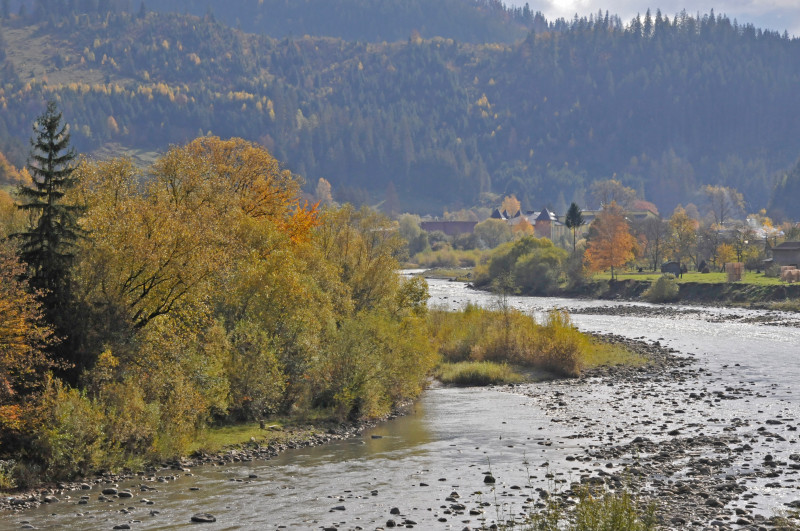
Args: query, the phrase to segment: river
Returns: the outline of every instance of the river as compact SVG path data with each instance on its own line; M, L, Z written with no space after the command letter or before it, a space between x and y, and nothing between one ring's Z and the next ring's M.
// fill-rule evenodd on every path
M800 474L790 466L798 456L796 428L800 421L800 392L794 392L800 377L800 332L798 315L754 310L670 306L669 312L652 305L549 298L509 297L510 305L539 316L555 306L572 310L574 323L582 330L642 339L675 349L692 359L691 370L658 375L645 373L619 383L599 377L570 382L537 383L511 387L461 389L434 387L426 392L410 414L365 432L362 438L286 452L271 460L245 462L223 467L203 466L170 481L146 482L147 492L139 490L142 480L119 486L132 488L135 497L99 502L97 489L67 493L60 502L0 519L0 529L108 529L124 524L133 529L176 529L188 525L193 513L213 513L217 523L203 524L202 529L373 529L393 523L424 529L471 529L519 515L549 493L561 491L574 481L629 471L643 461L648 447L630 449L631 440L639 436L657 445L682 437L691 441L679 448L680 460L669 456L641 489L659 497L659 484L695 481L700 460L710 456L709 478L738 484L747 493L724 497L715 517L736 528L736 509L747 517L768 517L786 510L786 503L800 499ZM496 305L497 297L468 289L462 282L429 281L432 305L456 309L469 302L486 306ZM706 527L708 516L690 516L685 526ZM488 472L498 481L494 485L483 483ZM89 496L84 504L79 504L80 495Z

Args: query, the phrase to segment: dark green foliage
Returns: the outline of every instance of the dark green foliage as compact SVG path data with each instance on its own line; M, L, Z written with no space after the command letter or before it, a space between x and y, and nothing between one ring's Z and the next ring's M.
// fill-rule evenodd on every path
M557 289L563 265L567 257L567 252L557 247L549 240L545 238L538 239L532 236L526 236L516 241L507 243L497 248L491 256L485 273L480 273L474 284L479 285L502 284L502 288L529 294L547 294Z
M787 218L792 220L796 220L800 219L800 161L798 161L790 171L785 173L778 178L770 202L770 214L779 219Z
M573 253L575 252L576 242L576 230L585 223L580 209L574 201L570 206L567 212L564 223L571 231L573 236Z
M47 318L55 327L56 335L65 341L55 347L56 355L74 367L74 377L83 368L73 356L74 350L69 336L74 332L74 311L71 292L70 269L75 257L76 243L82 232L77 223L79 207L64 202L64 196L74 184L72 176L75 151L70 145L70 134L54 101L50 101L45 112L34 122L34 136L31 141L32 147L28 166L33 182L31 186L20 186L18 193L22 201L19 207L29 215L30 223L27 231L13 235L20 243L20 259L27 264L30 286L39 292Z
M22 202L18 207L29 214L31 223L27 231L15 235L20 241L20 257L30 268L30 282L33 288L45 291L46 301L57 304L65 302L68 288L69 268L74 258L74 245L81 232L76 222L79 207L63 203L64 195L74 184L71 176L73 169L71 165L76 153L70 146L70 134L54 101L50 101L45 112L34 123L34 137L31 141L32 148L28 168L33 181L32 186L20 186L19 192Z
M528 9L508 7L495 0L292 0L238 0L232 3L222 0L199 2L192 0L164 0L147 4L115 0L108 0L86 4L59 0L38 0L35 14L45 19L77 13L104 17L108 12L120 13L128 9L140 18L146 16L146 11L188 13L250 32L279 38L307 35L327 36L356 41L382 42L405 41L416 33L426 37L443 36L466 42L509 42L523 37L527 31L543 24L544 20L540 12L535 15Z

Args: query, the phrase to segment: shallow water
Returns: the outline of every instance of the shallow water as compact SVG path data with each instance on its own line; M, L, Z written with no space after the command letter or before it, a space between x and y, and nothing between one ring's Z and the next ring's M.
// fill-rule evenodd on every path
M128 522L132 529L171 529L186 526L195 512L214 513L218 522L201 526L205 529L310 529L336 525L341 529L373 529L393 518L399 525L407 518L423 529L477 527L521 512L537 494L536 488L555 490L586 475L619 470L637 456L623 456L613 461L592 459L593 448L625 442L640 434L656 441L669 438L668 430L680 429L681 433L710 435L734 432L755 449L734 464L729 474L745 473L768 453L785 460L790 452L797 452L797 438L791 428L800 424L800 392L794 392L799 375L800 328L746 322L775 312L729 309L685 307L686 312L666 317L648 313L648 304L620 303L642 309L642 316L588 315L579 311L608 306L607 302L565 299L510 297L509 304L540 316L552 307L574 308L573 320L580 329L657 341L690 355L703 370L699 378L669 377L647 385L609 385L598 380L583 383L561 382L488 389L435 388L426 392L411 414L368 431L359 439L288 452L274 459L220 467L200 467L174 481L146 483L156 491L139 492L140 481L119 487L134 487L134 499L98 502L99 487L92 489L87 505L76 504L83 492L69 493L72 498L17 515L0 516L0 528L18 529L24 520L41 529L106 529ZM765 479L747 479L752 504L766 516L800 496L800 486L789 471L780 487L767 487ZM489 306L498 302L494 296L469 290L461 283L430 280L431 303L457 309L468 302ZM455 514L450 509L455 499L478 514ZM483 483L488 471L498 480L494 488ZM689 392L703 390L704 400L688 399ZM764 436L765 425L779 437ZM781 426L767 425L769 419L780 419ZM389 514L392 507L400 508L400 515ZM787 314L781 318L796 320L796 315ZM455 491L460 497L446 500Z

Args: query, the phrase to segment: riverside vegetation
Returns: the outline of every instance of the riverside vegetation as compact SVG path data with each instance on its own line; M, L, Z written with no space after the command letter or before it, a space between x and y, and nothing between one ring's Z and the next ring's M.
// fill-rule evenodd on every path
M31 167L35 178L25 186L42 190L62 176L53 204L65 206L56 217L74 214L74 236L65 241L52 236L52 248L60 250L58 268L49 271L47 261L21 263L19 241L30 241L40 225L16 209L7 192L0 192L4 215L0 230L0 351L0 488L27 487L43 482L129 468L176 457L226 438L224 426L244 423L244 431L227 429L229 437L248 432L253 423L278 416L289 421L352 420L379 418L420 394L439 360L497 362L545 369L574 377L600 347L574 329L565 313L554 312L544 324L506 308L495 313L470 307L459 313L428 311L426 281L396 275L403 242L389 219L369 209L347 206L321 209L300 201L300 182L263 148L240 139L199 138L186 145L172 147L145 172L125 158L69 164L68 131L59 125L60 115L52 104L37 123L53 123L55 127L37 133L37 145L50 146L63 163ZM45 291L32 289L41 273L53 273Z
M142 465L146 461L181 456L206 427L261 419L278 413L299 419L313 415L342 419L381 417L395 405L420 394L437 356L425 332L427 290L423 280L398 278L395 255L402 244L386 218L370 210L345 207L322 210L299 201L299 180L284 169L266 150L244 140L207 137L169 150L145 173L125 158L102 161L81 160L71 172L65 165L57 169L71 175L57 202L71 207L82 236L69 243L68 266L57 281L64 299L59 306L48 306L42 292L30 290L38 272L19 261L18 239L5 236L36 231L21 212L9 208L0 231L0 309L0 383L0 428L4 488Z

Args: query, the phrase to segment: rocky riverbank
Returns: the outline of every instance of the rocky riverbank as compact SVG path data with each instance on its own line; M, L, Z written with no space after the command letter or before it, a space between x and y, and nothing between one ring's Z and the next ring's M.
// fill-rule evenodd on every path
M538 405L548 411L552 421L575 425L574 439L581 449L564 457L580 479L548 496L565 507L573 505L582 487L599 487L612 491L624 489L635 494L643 511L653 503L662 529L800 529L800 454L796 448L798 420L791 411L754 411L751 416L743 403L755 398L767 398L762 391L755 391L744 385L716 387L716 377L670 349L611 336L610 341L618 341L647 354L654 362L646 367L615 369L604 368L586 373L579 380L519 391L536 399ZM590 388L608 387L614 391L605 397L595 394L593 398L606 420L575 413L570 406L584 394L590 399ZM782 511L766 510L760 501L778 495L786 499Z
M94 498L100 502L133 497L131 489L118 489L121 483L138 482L141 494L154 489L160 484L167 484L183 477L192 475L192 469L201 466L222 466L262 459L270 459L287 450L312 447L361 436L364 430L405 413L410 403L402 405L393 413L383 418L356 422L334 423L329 422L319 426L304 426L281 428L267 426L264 437L258 438L253 437L250 442L215 454L201 453L152 466L139 471L130 471L117 474L107 473L74 481L40 485L36 488L19 491L10 496L0 497L0 515L24 511L45 504L54 504L63 501L76 501L80 505L86 505Z
M723 322L749 324L761 324L771 326L800 327L800 314L791 312L771 311L754 313L744 310L737 312L711 312L708 307L696 308L685 306L659 305L648 306L642 305L609 305L578 308L566 308L570 314L597 315L612 315L622 317L645 317L671 319L694 319L700 317L710 322L718 323Z

